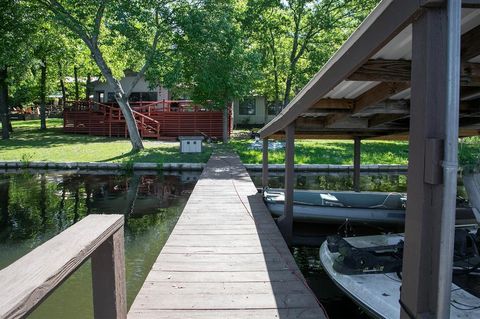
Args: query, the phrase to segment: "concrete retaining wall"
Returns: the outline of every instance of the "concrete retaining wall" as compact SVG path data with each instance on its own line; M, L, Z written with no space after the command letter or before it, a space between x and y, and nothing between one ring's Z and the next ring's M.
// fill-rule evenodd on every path
M302 171L335 172L354 171L353 165L344 165L322 164L298 164L295 167L295 171ZM370 164L361 166L361 171L379 172L398 171L406 171L408 166L406 165L377 164ZM247 169L253 171L262 171L262 164L244 164ZM269 164L269 171L284 171L284 164Z
M133 170L135 171L140 170L185 171L201 171L205 167L205 163L166 163L162 164L152 163L135 163L131 164L96 162L37 162L15 161L0 161L0 169L20 169L24 168L35 169L78 170ZM310 171L327 172L325 171L338 172L353 171L353 165L313 164L299 164L294 166L296 171ZM361 171L379 172L398 171L407 171L407 165L391 165L379 164L377 165L361 165ZM246 169L254 171L262 171L262 164L245 164ZM284 171L284 165L282 164L269 164L269 171Z

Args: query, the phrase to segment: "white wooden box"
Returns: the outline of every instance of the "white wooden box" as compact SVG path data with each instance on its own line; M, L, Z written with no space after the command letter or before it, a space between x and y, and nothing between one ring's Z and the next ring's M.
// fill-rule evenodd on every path
M179 137L180 145L180 152L183 153L201 153L202 151L202 142L204 138L201 136L181 136Z

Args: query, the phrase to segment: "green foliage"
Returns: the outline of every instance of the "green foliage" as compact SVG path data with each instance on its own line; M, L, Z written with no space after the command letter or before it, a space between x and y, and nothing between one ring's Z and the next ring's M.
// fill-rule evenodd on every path
M480 137L470 137L461 139L459 143L459 165L461 169L466 172L476 172L480 171Z
M240 17L240 13L235 1L203 0L194 2L184 1L179 1L174 10L176 26L173 38L177 60L176 68L172 70L176 75L168 75L164 78L172 81L171 86L177 82L188 88L191 98L197 102L208 103L211 107L222 108L235 98L243 96L252 90L254 81L258 76L256 67L259 61L259 54L250 47L250 43L243 32Z
M249 36L254 42L255 48L262 53L262 76L256 86L257 92L266 96L271 101L281 102L285 104L290 100L292 94L299 91L333 54L380 0L290 0L286 1L268 0L249 0L245 16L245 26L250 32Z

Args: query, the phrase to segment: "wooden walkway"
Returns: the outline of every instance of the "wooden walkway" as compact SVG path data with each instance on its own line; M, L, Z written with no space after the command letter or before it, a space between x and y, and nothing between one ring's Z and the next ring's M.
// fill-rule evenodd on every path
M206 318L281 318L326 318L325 314L307 285L282 237L247 172L237 156L230 154L217 154L210 158L176 226L153 266L133 304L128 314L128 318Z

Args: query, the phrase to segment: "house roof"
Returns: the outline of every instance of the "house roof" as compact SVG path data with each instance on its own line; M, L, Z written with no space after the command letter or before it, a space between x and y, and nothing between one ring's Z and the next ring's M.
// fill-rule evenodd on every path
M410 81L412 50L412 21L421 11L423 6L438 5L439 0L383 0L336 53L297 95L292 100L281 113L259 131L262 138L283 133L284 127L295 121L296 137L319 138L351 138L356 136L366 138L404 138L408 135L410 107ZM461 77L460 136L480 135L480 40L480 1L472 0L462 0L462 56Z

